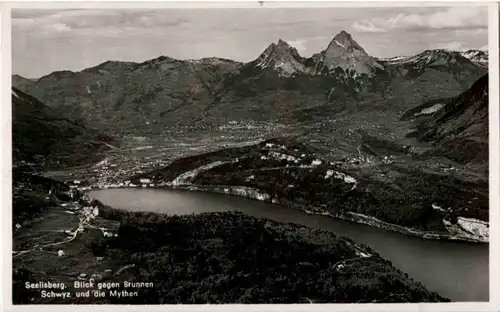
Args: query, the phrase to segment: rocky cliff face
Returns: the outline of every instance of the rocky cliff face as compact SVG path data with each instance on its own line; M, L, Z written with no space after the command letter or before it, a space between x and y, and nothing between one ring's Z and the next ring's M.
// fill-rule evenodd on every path
M277 71L281 75L285 77L289 77L297 73L305 73L308 71L306 67L303 63L303 58L298 54L297 50L284 41L280 39L277 44L273 43L262 53L256 61L256 66L263 68L272 68Z

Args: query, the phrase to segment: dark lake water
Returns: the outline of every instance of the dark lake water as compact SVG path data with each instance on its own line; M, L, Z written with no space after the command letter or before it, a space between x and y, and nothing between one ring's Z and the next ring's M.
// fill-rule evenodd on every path
M298 223L309 227L329 230L336 234L349 237L356 242L368 245L385 258L391 261L394 266L406 273L411 277L423 283L429 290L434 291L454 301L489 301L489 245L457 242L424 240L416 237L410 237L397 233L320 215L309 215L302 212L281 206L235 196L173 190L147 189L106 189L89 192L89 196L113 207L137 211L150 211L168 214L186 214L221 211L239 211L251 216L272 219L277 221Z

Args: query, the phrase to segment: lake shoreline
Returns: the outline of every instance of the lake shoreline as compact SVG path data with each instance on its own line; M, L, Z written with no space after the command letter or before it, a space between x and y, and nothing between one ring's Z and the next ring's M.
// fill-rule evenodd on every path
M203 192L228 195L237 196L283 206L292 209L300 211L307 214L328 216L332 218L344 220L402 234L407 236L418 237L425 240L453 241L458 242L480 244L490 244L488 241L450 234L420 231L415 229L405 227L398 225L385 222L376 218L351 212L334 215L328 212L322 212L319 208L315 208L316 211L310 210L302 204L280 200L271 200L257 190L249 190L245 193L240 191L233 191L242 189L242 187L219 185L213 186L179 185L175 186L161 185L142 187L119 186L99 188L89 187L81 191L94 191L119 188L122 189L167 189L197 192Z

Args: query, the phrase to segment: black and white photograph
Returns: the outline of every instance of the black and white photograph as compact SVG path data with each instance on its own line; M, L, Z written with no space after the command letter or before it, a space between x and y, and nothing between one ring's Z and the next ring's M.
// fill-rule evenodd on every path
M12 173L12 286L12 305L69 304L185 304L353 304L490 302L490 131L489 114L489 11L493 7L487 3L453 3L394 6L371 3L353 6L283 6L261 2L248 6L129 8L114 7L14 8L10 11L11 73Z

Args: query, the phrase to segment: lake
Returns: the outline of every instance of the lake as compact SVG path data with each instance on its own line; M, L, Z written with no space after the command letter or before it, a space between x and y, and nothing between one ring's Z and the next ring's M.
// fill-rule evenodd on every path
M315 228L325 229L341 236L347 236L356 242L370 246L383 257L392 262L394 266L425 285L428 289L454 301L489 301L489 244L426 240L343 220L339 220L326 216L308 214L282 206L234 196L166 189L103 189L89 192L89 196L116 208L138 211L149 211L167 214L186 214L223 211L239 211L254 217L261 217L283 222L292 222Z

